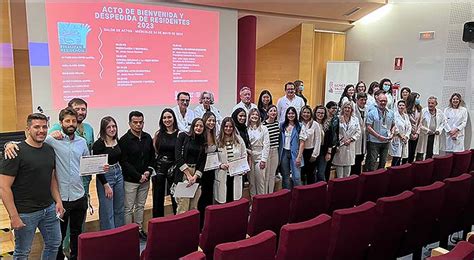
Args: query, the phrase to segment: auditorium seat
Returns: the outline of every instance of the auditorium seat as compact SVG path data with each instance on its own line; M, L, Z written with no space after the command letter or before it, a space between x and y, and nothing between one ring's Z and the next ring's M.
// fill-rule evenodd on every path
M386 169L382 168L377 170L368 172L362 172L359 177L358 191L357 200L357 204L359 205L365 202L369 201L376 202L378 198L384 197L388 189L389 181L389 177Z
M287 224L282 227L280 232L279 243L275 260L311 259L326 259L328 249L331 224L331 216L324 214L322 214L314 218L303 222Z
M388 170L389 180L389 188L387 194L389 196L393 196L398 194L406 190L411 190L413 186L412 181L413 176L412 175L412 168L411 164L407 163L399 166L390 167Z
M467 207L463 214L463 224L464 228L463 233L463 237L465 240L467 233L469 233L472 229L472 225L474 225L474 172L470 172L471 176L472 176L471 181L469 200Z
M282 190L269 194L256 195L253 197L252 208L250 215L247 232L248 236L253 236L265 230L270 230L277 234L282 226L288 223L291 196L291 192L286 189L282 189Z
M470 260L474 259L474 244L464 241L460 241L462 242L457 243L455 247L450 251L445 254L437 256L432 256L425 259L427 260Z
M432 183L434 167L434 160L432 158L422 161L416 161L412 163L412 177L413 185L414 187L430 185Z
M389 259L395 259L401 241L413 218L414 202L414 193L410 191L405 191L400 194L390 197L384 197L377 200L375 211L376 217L374 239L369 251L368 259L372 260Z
M225 243L217 245L214 252L214 260L241 260L245 259L252 260L252 259L259 260L274 260L275 256L276 246L276 234L269 230L268 230L251 237L243 240L232 242Z
M444 199L444 192L445 184L439 181L427 186L417 187L412 190L414 194L414 211L413 218L407 232L402 240L401 246L397 255L399 257L413 253L414 255L413 259L421 259L421 250L423 245L427 244L431 237L432 231L435 227L437 218L439 219L440 214Z
M343 178L338 178L329 180L328 185L328 208L329 206L328 212L331 213L335 210L340 209L353 207L356 203L356 201L358 186L359 176L355 175L351 175L351 176Z
M467 151L457 152L453 153L453 164L451 173L450 177L455 177L465 173L468 173L469 171L471 160L471 151L469 150L465 150Z
M149 219L148 230L148 237L145 249L143 251L141 257L142 260L163 259L177 259L197 250L199 241L200 221L199 211L195 210L192 210L181 214Z
M183 260L206 260L206 256L203 252L199 251L196 251L178 259Z
M124 226L113 229L101 231L83 233L79 235L78 242L78 259L81 260L97 259L106 260L125 259L136 260L140 259L139 229L137 224L129 224Z
M307 185L297 186L293 188L291 198L289 218L289 223L293 223L305 221L313 218L323 213L327 212L327 182L319 182L313 184Z
M445 179L445 197L439 221L439 226L437 230L438 236L433 237L433 242L440 240L440 247L447 248L448 244L448 236L456 231L460 231L463 229L462 220L463 214L466 209L469 199L471 184L471 175L466 173L459 176Z
M473 172L474 170L474 149L469 150L471 151L471 160L469 170L469 172Z
M433 177L432 182L438 181L442 181L446 178L450 177L450 176L452 169L453 160L453 156L452 154L448 154L448 155L441 156L437 156L433 158L434 160L434 164Z
M243 198L239 200L219 205L211 205L206 207L205 212L205 220L202 232L200 238L199 246L206 255L208 259L212 260L215 246L221 243L230 242L240 240L246 237L248 219L249 203L247 199Z
M365 259L368 253L369 245L372 241L374 233L375 213L375 203L371 202L367 202L354 208L352 208L335 210L332 218L330 239L327 259L340 260L352 259L354 260Z

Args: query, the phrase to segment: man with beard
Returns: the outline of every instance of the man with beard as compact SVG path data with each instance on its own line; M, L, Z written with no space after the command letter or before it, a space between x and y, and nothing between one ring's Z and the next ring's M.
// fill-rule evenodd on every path
M70 229L70 255L69 259L77 259L77 243L79 234L82 232L82 226L85 219L88 205L87 198L79 170L81 156L90 154L85 139L76 134L78 113L70 107L68 107L60 111L59 116L59 123L61 127L60 137L56 136L58 132L53 133L56 137L49 135L45 138L45 143L53 147L55 154L56 170L56 174L59 186L59 191L63 206L65 210L63 220L60 224L62 237L61 244L58 250L57 259L64 260L63 243L68 225ZM12 159L18 155L13 154L14 149L21 151L16 144L7 144L5 151L5 156ZM108 166L104 166L104 171L108 171Z
M55 154L53 148L49 145L44 143L48 128L46 115L37 113L28 115L26 133L27 139L19 144L21 150L16 158L0 160L0 196L8 212L12 228L15 232L15 243L14 258L24 259L28 258L37 227L42 234L44 243L42 259L56 259L57 253L61 238L59 218L64 212L61 198L59 193L58 184L55 172Z

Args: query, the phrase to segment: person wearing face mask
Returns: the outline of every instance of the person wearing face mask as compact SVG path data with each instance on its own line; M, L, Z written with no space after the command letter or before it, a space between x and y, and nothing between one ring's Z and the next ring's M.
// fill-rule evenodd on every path
M187 182L188 187L195 183L199 183L199 179L202 177L206 160L206 154L205 150L206 142L204 134L204 121L200 118L195 118L191 124L189 132L181 132L178 136L175 152L176 163L175 180L175 185L179 182ZM175 197L177 204L177 215L193 209L197 209L198 201L201 194L201 189L199 186L193 198L189 198Z
M406 108L407 114L409 118L411 126L411 132L409 136L408 147L408 158L402 160L402 163L412 163L415 159L417 143L419 138L421 121L421 116L422 108L420 104L420 96L417 92L412 92L408 97L406 103ZM422 156L417 156L416 159L418 161L422 160Z
M251 98L252 94L250 88L246 86L245 86L241 88L239 93L240 95L240 99L241 101L233 107L232 111L234 111L238 109L239 108L241 108L245 110L245 111L247 115L251 108L257 108L257 106L253 103L251 103Z
M390 79L386 78L385 78L380 81L379 86L384 91L387 98L387 109L392 110L394 105L394 100L392 88L392 83Z
M303 95L304 87L303 81L299 80L295 80L294 83L296 90L296 96L301 97L303 99L304 103L304 105L307 105L307 98Z
M464 151L465 149L464 145L465 129L467 122L468 116L468 112L464 105L464 101L459 93L453 93L449 101L448 107L444 109L444 114L446 118L446 142L445 151L449 153Z
M421 118L420 134L416 150L418 154L419 152L421 157L425 154L425 159L431 158L435 155L439 154L440 139L440 135L446 126L446 120L444 115L442 111L436 107L438 103L436 97L430 96L428 99L428 107L422 109Z
M195 117L194 112L190 109L188 109L190 101L190 94L186 92L179 92L177 95L177 106L176 106L172 108L177 120L178 127L181 132L188 132L190 128L191 123Z
M194 112L194 116L197 118L202 118L205 113L208 112L212 112L214 115L216 120L217 126L218 127L219 127L222 121L222 117L219 111L214 105L214 97L213 93L207 91L203 91L200 96L199 101L200 104L195 107Z
M277 103L277 109L279 113L278 117L281 124L285 121L285 114L287 110L290 107L294 107L298 113L305 104L304 100L300 97L296 95L295 94L296 88L294 83L292 82L287 82L285 85L285 91L286 95L280 98Z

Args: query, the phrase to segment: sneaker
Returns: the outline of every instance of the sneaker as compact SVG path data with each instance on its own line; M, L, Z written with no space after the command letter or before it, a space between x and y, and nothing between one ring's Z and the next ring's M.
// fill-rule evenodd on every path
M147 235L144 231L140 230L139 233L139 237L141 240L145 240L146 242L147 238Z

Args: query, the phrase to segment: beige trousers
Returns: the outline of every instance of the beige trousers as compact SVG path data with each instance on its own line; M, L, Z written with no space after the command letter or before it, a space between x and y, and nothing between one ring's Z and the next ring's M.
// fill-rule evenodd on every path
M201 187L199 186L193 198L175 198L177 205L177 214L180 214L188 211L193 209L197 209L198 202L201 195ZM189 167L192 176L194 176L195 170L195 168L191 167ZM187 180L187 178L185 174L183 176L183 181Z

